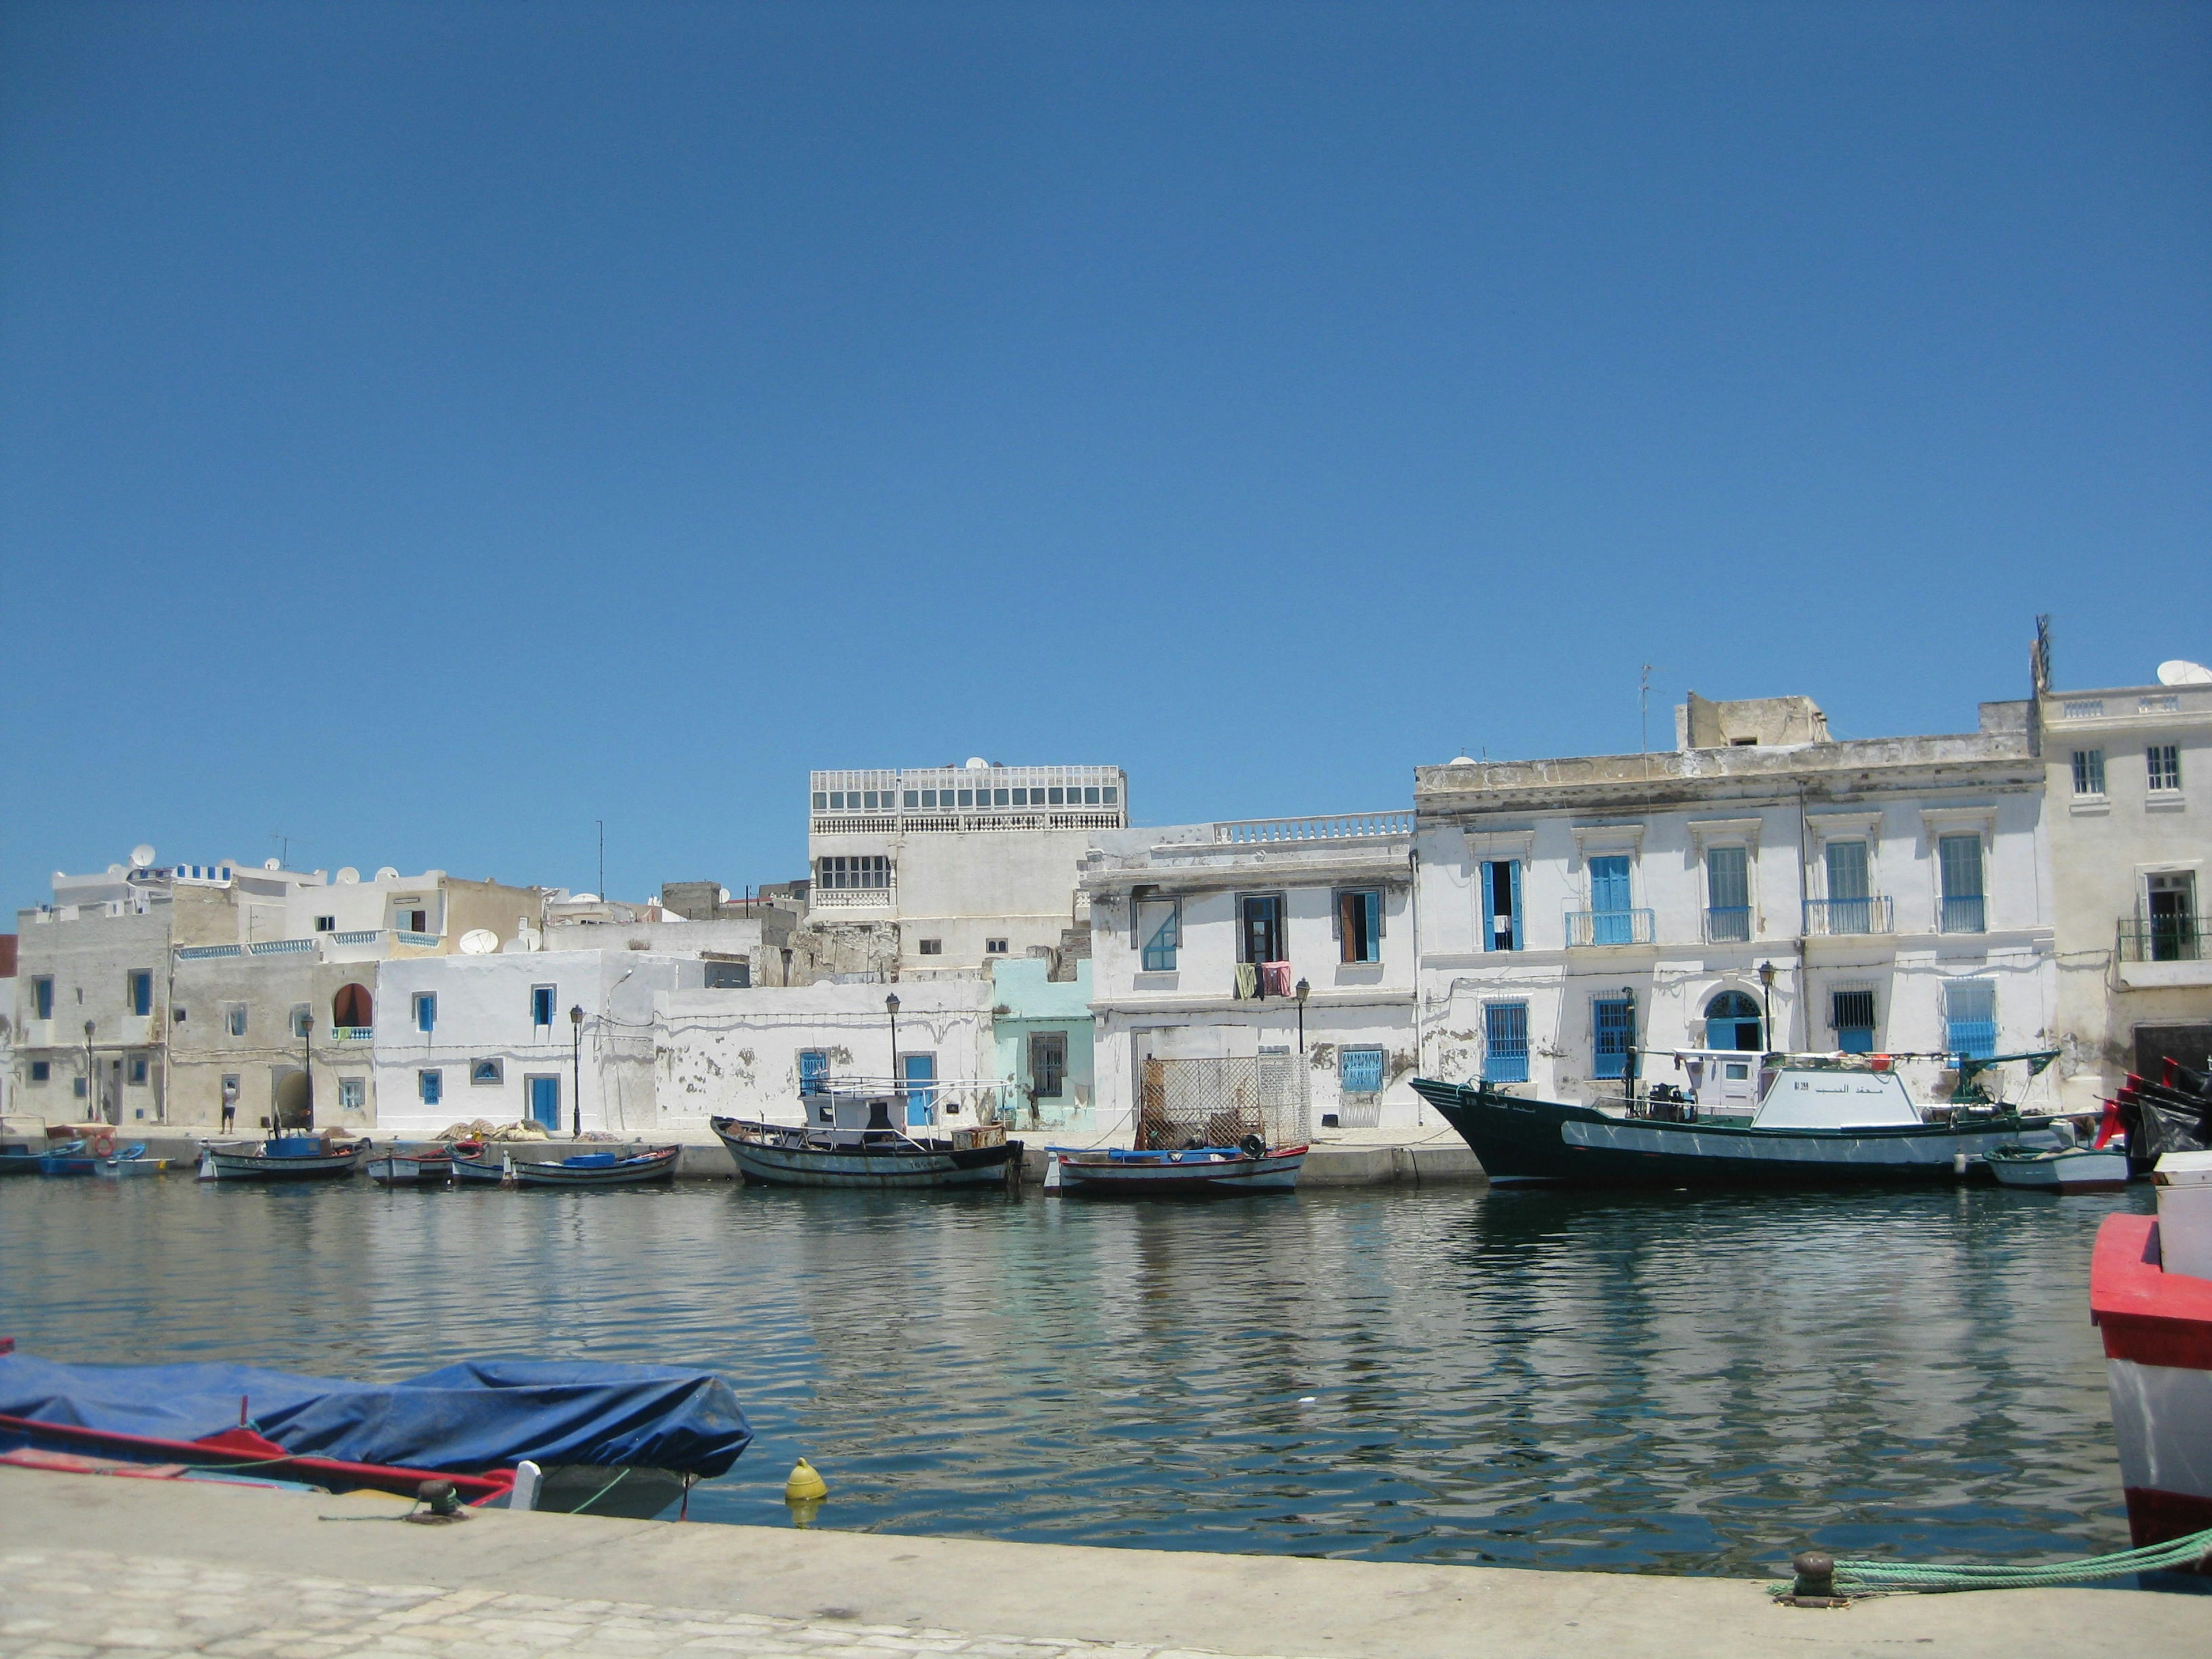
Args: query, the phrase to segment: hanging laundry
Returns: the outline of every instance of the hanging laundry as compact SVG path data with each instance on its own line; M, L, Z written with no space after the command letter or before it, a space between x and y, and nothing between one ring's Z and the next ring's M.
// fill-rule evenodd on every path
M1261 994L1259 969L1256 963L1240 962L1236 966L1236 988L1235 995L1237 1000L1255 1000Z

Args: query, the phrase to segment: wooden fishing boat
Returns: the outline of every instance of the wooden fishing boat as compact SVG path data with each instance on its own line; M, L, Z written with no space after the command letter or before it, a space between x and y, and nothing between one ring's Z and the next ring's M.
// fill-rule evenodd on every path
M167 1170L171 1162L167 1158L145 1157L143 1144L127 1148L115 1155L98 1159L95 1165L95 1172L100 1178L118 1180L156 1176Z
M261 1142L210 1144L204 1147L198 1173L200 1180L292 1182L345 1179L360 1169L373 1148L368 1140L347 1140L331 1134L280 1135Z
M1018 1179L1023 1143L1008 1139L1002 1126L987 1125L954 1130L946 1137L912 1138L896 1126L905 1115L908 1097L899 1090L834 1089L803 1099L807 1121L795 1126L717 1117L709 1120L748 1184L884 1190L990 1187Z
M672 1179L681 1146L671 1145L626 1154L611 1151L573 1154L556 1162L518 1159L509 1151L506 1158L507 1176L516 1187L558 1188L599 1188L643 1184Z
M1229 1195L1242 1193L1285 1193L1294 1191L1308 1148L1304 1146L1268 1148L1255 1134L1235 1146L1157 1150L1046 1148L1047 1169L1042 1188L1048 1194L1092 1196L1173 1197Z
M505 1155L495 1147L477 1141L459 1141L450 1144L450 1175L454 1186L498 1186L507 1183Z
M2164 1236L2181 1218L2167 1213L2167 1190L2160 1189L2160 1215L2113 1214L2104 1218L2096 1237L2090 1273L2090 1310L2106 1357L2112 1425L2131 1537L2136 1547L2163 1543L2212 1528L2212 1279L2171 1266L2182 1253Z
M1764 1085L1749 1115L1701 1113L1694 1096L1656 1103L1647 1098L1626 1113L1523 1097L1481 1080L1460 1085L1417 1078L1413 1086L1465 1139L1492 1180L1673 1188L1860 1184L1950 1179L1978 1170L1991 1148L2016 1144L2041 1152L2072 1144L2043 1115L1982 1098L1979 1077L2004 1060L2025 1060L2038 1074L2057 1056L2050 1053L1960 1062L1960 1086L1948 1106L1924 1109L1914 1103L1886 1056L1771 1054L1763 1057Z
M2002 1145L1990 1148L1983 1156L1985 1166L2000 1184L2012 1187L2062 1193L2121 1191L2130 1180L2129 1159L2124 1147L2074 1146L2054 1150L2039 1150L2015 1145Z
M394 1147L391 1152L370 1158L365 1167L370 1180L386 1187L417 1186L444 1187L453 1181L453 1152L441 1144L434 1147Z
M50 1146L37 1159L37 1172L45 1178L91 1176L98 1159L90 1142L84 1139L74 1139Z

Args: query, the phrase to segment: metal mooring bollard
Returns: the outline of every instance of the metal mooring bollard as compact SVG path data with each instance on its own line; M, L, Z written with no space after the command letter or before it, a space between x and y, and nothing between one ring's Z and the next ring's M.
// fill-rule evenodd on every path
M1792 1607L1833 1608L1849 1606L1848 1600L1837 1593L1834 1577L1835 1565L1833 1558L1824 1552L1814 1550L1798 1553L1790 1559L1796 1578L1790 1593L1784 1600Z
M425 1507L400 1518L419 1523L434 1524L465 1520L469 1517L453 1484L445 1480L428 1480L420 1484L417 1492L418 1502Z

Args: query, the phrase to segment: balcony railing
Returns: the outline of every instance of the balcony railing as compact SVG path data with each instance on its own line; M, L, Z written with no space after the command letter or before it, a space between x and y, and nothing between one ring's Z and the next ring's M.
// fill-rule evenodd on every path
M1938 929L1942 933L1978 933L1985 931L1985 898L1979 895L1957 896L1946 896L1939 901Z
M896 891L895 885L854 888L825 888L817 884L811 889L808 902L811 908L816 909L890 908L894 905Z
M1414 816L1410 811L1317 816L1291 818L1217 822L1213 826L1213 839L1217 843L1249 844L1376 838L1412 834Z
M366 1042L373 1041L374 1028L370 1026L349 1027L343 1026L334 1026L330 1029L330 1040L334 1042Z
M1716 906L1708 908L1705 914L1704 939L1708 943L1747 942L1752 938L1752 916L1749 906Z
M1621 945L1650 945L1655 939L1655 912L1649 908L1613 911L1571 911L1565 913L1566 948Z
M1809 935L1842 936L1891 933L1893 930L1893 906L1888 896L1870 896L1866 897L1806 901L1804 907L1806 932Z
M2212 960L2212 915L2172 915L2148 918L2124 918L2118 922L2118 954L2123 962L2197 962Z

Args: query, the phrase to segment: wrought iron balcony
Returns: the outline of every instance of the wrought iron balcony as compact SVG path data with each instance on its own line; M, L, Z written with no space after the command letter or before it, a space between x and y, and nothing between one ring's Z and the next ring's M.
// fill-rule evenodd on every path
M2144 918L2124 918L2118 923L2118 956L2122 962L2198 962L2212 960L2212 916L2176 914Z
M1809 935L1850 935L1887 934L1893 932L1893 906L1888 896L1870 896L1858 898L1811 900L1805 902L1805 932Z
M1656 938L1655 911L1648 908L1604 911L1571 911L1565 913L1566 948L1650 945Z
M1749 906L1712 906L1705 912L1704 939L1710 943L1747 942L1752 938L1752 913Z
M1985 931L1985 898L1980 895L1958 896L1945 896L1939 901L1938 929L1942 933L1978 933Z

